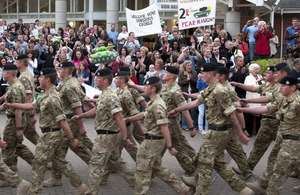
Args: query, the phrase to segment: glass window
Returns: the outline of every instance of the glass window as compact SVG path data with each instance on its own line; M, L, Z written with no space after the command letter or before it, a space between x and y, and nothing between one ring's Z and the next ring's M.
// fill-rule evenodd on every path
M75 12L83 12L84 10L84 0L75 0Z
M17 11L17 2L16 1L14 2L10 2L9 5L8 9L8 13L16 13Z
M23 0L25 1L18 1L19 3L19 13L27 13L27 0Z
M49 11L49 0L40 0L40 13L48 13Z
M127 0L127 8L133 10L135 10L135 0Z
M29 13L39 12L38 11L38 0L29 0Z
M7 3L6 1L1 1L0 4L0 13L6 13Z
M137 10L143 9L149 6L149 1L147 0L139 0L137 4Z
M55 12L55 0L51 0L51 12Z
M106 4L107 0L100 1L96 0L94 0L94 7L93 11L106 11Z
M67 0L67 12L70 12L70 0Z

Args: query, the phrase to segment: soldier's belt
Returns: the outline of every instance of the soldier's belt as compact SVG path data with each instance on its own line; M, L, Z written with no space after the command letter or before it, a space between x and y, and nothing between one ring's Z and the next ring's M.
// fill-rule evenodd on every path
M145 139L150 140L160 140L164 138L165 137L159 136L154 136L146 134L145 135Z
M208 129L216 131L224 131L229 130L227 129L232 127L232 125L218 126L209 124L208 127Z
M48 128L41 128L41 132L43 133L52 132L60 131L62 129L60 128L52 128L46 127Z
M116 134L120 132L120 131L115 132L115 131L101 130L96 130L96 131L98 135L101 134Z
M8 119L10 119L15 118L15 115L6 115ZM22 113L22 116L24 116L24 113Z
M262 120L263 118L272 119L276 119L276 117L272 116L270 116L262 115Z
M299 136L287 135L282 135L282 138L285 140L300 140Z
M127 125L125 126L129 127L131 124L131 122L129 122L125 124Z

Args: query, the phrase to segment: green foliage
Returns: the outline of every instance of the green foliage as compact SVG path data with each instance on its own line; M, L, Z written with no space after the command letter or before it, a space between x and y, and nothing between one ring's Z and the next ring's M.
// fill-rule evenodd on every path
M269 66L274 66L279 63L280 63L280 59L278 58L273 58L271 59L265 60L265 59L254 61L251 63L255 63L259 65L260 67L260 75L264 76L267 68Z

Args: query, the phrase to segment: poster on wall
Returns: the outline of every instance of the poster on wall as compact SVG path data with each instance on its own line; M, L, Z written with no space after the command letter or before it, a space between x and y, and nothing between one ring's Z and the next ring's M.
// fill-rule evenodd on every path
M148 35L161 33L162 31L160 20L160 17L158 12L156 3L152 3L149 7L139 10L136 11L126 8L126 16L128 27L128 32L134 32L136 37L139 37Z
M216 11L216 0L178 0L178 22L179 30L193 28L201 26L214 25L215 21Z

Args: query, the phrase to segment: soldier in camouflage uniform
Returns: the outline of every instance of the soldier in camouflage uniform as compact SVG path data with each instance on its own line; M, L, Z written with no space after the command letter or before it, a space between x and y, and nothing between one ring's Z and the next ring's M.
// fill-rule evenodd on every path
M281 195L281 190L288 177L292 171L299 157L300 143L300 120L299 122L300 114L300 95L296 85L298 84L297 78L290 76L288 76L283 78L280 82L281 86L280 89L281 93L284 97L277 98L271 103L266 106L257 107L249 108L243 108L239 110L250 113L255 114L261 114L269 112L276 112L276 118L280 121L279 130L281 134L282 139L280 149L278 153L274 167L270 175L270 179L267 190L267 195Z
M124 117L129 117L138 114L139 112L136 107L134 100L127 86L127 84L129 80L129 75L128 73L123 71L119 71L116 75L116 76L114 81L117 88L116 93L120 101L123 112ZM130 147L124 147L133 159L135 162L136 160L136 154L138 150L137 145L132 133L133 133L133 123L128 123L126 124L127 128L127 135L131 141L132 142L134 143L134 146ZM123 143L121 146L121 151L123 148ZM140 132L141 135L144 132Z
M177 193L182 195L189 193L189 189L176 175L172 173L167 169L161 166L161 153L166 145L171 155L176 155L177 153L176 149L172 145L171 137L170 136L168 126L167 110L166 106L164 102L160 97L159 92L162 86L160 79L157 77L149 77L145 82L145 96L151 98L147 105L145 112L136 115L131 117L126 118L126 122L136 121L144 118L145 134L145 139L142 143L138 151L137 156L136 165L135 180L136 178L135 193L137 195L145 195L149 189L150 184L152 175L157 176L173 188Z
M59 65L59 74L63 81L57 88L63 107L63 111L67 118L67 121L75 138L79 140L79 145L75 148L71 146L71 150L81 158L84 162L88 164L92 154L91 152L93 143L87 136L83 124L83 120L81 119L75 122L70 119L75 115L80 115L82 112L82 102L85 97L85 95L75 78L72 75L73 70L74 72L75 67L72 62L64 62ZM53 163L52 170L52 177L44 182L44 186L49 187L62 185L62 167L57 164ZM65 134L62 146L60 149L61 151L61 155L67 155L69 144L67 136Z
M39 139L36 147L35 156L32 167L32 184L30 190L30 194L41 194L43 186L42 183L46 169L47 162L50 158L57 164L62 167L63 172L70 182L77 190L76 194L84 194L87 190L87 186L83 184L79 176L74 171L70 163L65 160L65 155L60 153L60 149L65 133L73 147L78 146L78 140L74 138L62 110L61 100L53 85L56 81L57 76L55 68L46 68L41 71L41 75L39 78L41 88L45 89L45 94L34 103L20 104L5 104L4 107L21 109L26 110L31 110L33 109L40 112L40 122L39 122L42 134ZM62 128L65 132L61 131Z
M257 164L268 148L272 141L276 139L277 129L280 121L275 118L274 114L270 113L267 113L262 115L261 125L253 145L253 149L251 151L247 161L252 171L254 169ZM275 67L273 66L269 66L266 71L265 78L266 82L261 85L257 86L246 85L241 83L231 82L231 85L238 87L251 92L256 92L261 94L261 96L265 96L269 94L276 93L278 93L279 85L279 83L275 83L274 73Z
M182 135L182 131L180 125L180 116L179 114L175 117L169 119L169 123L168 125L173 145L178 152L179 153L175 156L181 166L186 172L187 175L192 175L195 171L195 166L192 159L195 157L196 153L190 145L184 135ZM162 90L160 91L160 95L166 104L168 112L175 108L186 104L185 98L183 96L180 88L176 82L176 79L179 72L178 68L171 66L167 66L164 74L162 79L167 82L162 86ZM190 115L188 111L184 111L182 114L186 120L191 132L190 132L192 137L197 133L195 127L193 127L193 122ZM131 86L141 91L144 91L144 88L142 86L135 85ZM166 150L166 146L162 152L162 157Z
M258 191L262 193L264 193L268 186L268 182L269 182L277 156L280 149L282 140L282 136L280 131L277 131L277 133L274 146L268 158L268 162L266 170L259 178L257 183L255 183L255 185L250 184L252 189L256 189L256 191ZM245 103L265 103L272 102L278 99L282 98L279 88L277 88L271 93L266 93L266 96L262 96L257 98L251 99L246 99L242 101ZM286 63L280 63L276 65L274 69L275 73L274 74L275 82L279 83L279 81L290 73L290 69Z
M5 112L8 118L8 119L4 128L3 136L3 140L7 143L7 148L3 152L4 162L10 167L15 166L17 156L19 156L25 160L25 161L31 165L33 160L34 156L30 150L22 143L23 139L23 133L24 127L23 125L25 121L22 118L22 111L18 109L7 109ZM17 71L17 67L14 65L5 65L3 72L3 78L5 79L7 78L9 85L5 95L5 102L10 103L25 103L26 99L24 91L24 87L21 83L16 77Z
M96 105L96 107L87 112L80 115L76 115L72 117L72 120L76 120L89 117L95 117L95 128L98 134L95 139L92 151L92 156L89 163L89 193L93 195L97 195L99 190L99 186L104 177L107 173L107 165L109 165L110 170L114 170L116 172L121 174L130 184L134 184L134 178L126 163L119 157L120 140L121 138L125 142L126 146L130 146L133 144L127 136L126 126L123 120L122 108L118 98L111 86L112 78L112 72L108 69L101 69L96 72L96 86L103 92L99 96Z
M24 195L28 192L30 187L30 183L27 181L22 179L16 174L1 160L1 155L0 158L0 179L8 183L8 186L17 187L17 195ZM3 151L6 147L6 142L1 139L1 136L0 139L0 147ZM1 105L0 110L1 111L4 109Z
M210 86L200 93L197 100L191 102L183 106L177 108L169 112L169 116L172 117L178 112L191 109L203 103L205 103L207 107L207 119L209 123L209 129L204 138L198 154L199 155L196 172L196 177L183 177L184 181L188 183L195 183L195 180L198 180L198 184L196 188L196 194L208 194L213 169L215 169L220 176L230 185L233 190L238 192L243 195L251 194L252 190L246 187L244 183L235 175L232 169L230 169L224 160L224 151L232 139L233 133L233 128L237 128L237 132L243 132L236 117L235 112L236 108L231 104L230 95L225 89L223 85L218 82L216 78L217 64L207 63L201 67L201 75L204 82L208 83ZM248 140L247 136L243 133L238 133L242 141L247 142Z

